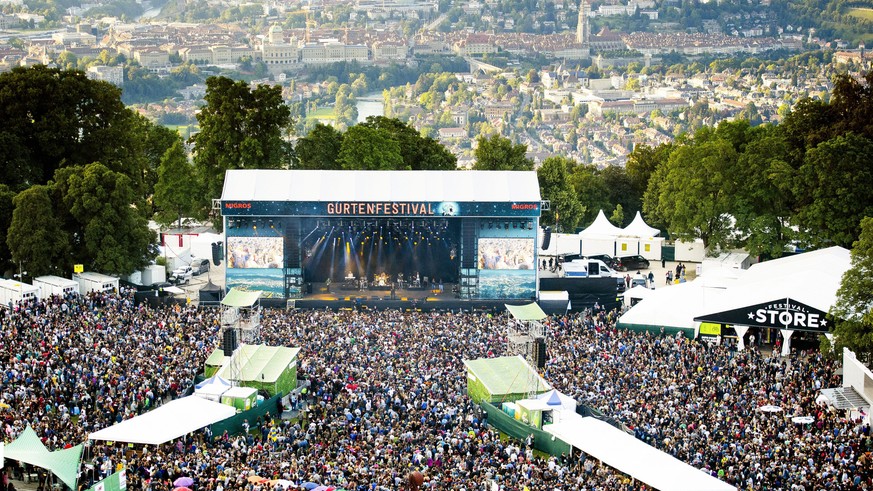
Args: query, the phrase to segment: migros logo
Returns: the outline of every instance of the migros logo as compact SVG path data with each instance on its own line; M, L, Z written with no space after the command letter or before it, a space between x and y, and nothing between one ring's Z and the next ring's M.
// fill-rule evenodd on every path
M536 210L538 209L538 205L533 203L514 203L510 206L512 210Z
M225 205L224 205L226 209L251 209L252 207L251 203L225 203Z

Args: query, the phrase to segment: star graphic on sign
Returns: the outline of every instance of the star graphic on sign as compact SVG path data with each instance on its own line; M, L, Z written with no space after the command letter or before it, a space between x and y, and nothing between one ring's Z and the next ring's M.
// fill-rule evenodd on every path
M746 315L748 315L748 319L754 319L754 313L752 312L750 312Z
M822 319L820 322L820 324L822 327L826 327L827 325L827 321L826 319Z

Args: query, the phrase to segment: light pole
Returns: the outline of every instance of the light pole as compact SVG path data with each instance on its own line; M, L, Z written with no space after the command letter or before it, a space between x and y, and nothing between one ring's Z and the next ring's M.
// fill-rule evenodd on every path
M23 277L28 273L25 271L23 271L23 267L22 262L19 262L19 272L18 274L14 274L13 277L16 277L19 281L23 282Z

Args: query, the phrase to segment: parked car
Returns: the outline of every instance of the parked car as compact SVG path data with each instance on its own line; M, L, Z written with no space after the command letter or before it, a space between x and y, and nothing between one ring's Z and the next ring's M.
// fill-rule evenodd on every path
M210 262L206 259L202 259L196 258L192 260L191 266L192 270L194 276L199 275L203 273L209 272L210 268Z
M191 278L193 274L193 269L189 266L183 266L174 270L170 278L170 282L176 285L185 284L189 283Z
M649 269L651 263L647 259L640 255L634 255L630 256L627 256L616 258L619 263L616 267L619 271L627 271L633 269Z
M598 255L584 256L590 259L598 260L602 261L613 270L618 270L619 263L618 259L614 257L607 254L600 254Z

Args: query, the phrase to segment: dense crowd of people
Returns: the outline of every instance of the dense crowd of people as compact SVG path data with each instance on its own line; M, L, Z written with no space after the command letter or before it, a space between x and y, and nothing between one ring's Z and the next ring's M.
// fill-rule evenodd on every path
M488 425L486 413L467 397L463 360L505 354L507 318L502 314L468 312L334 311L266 310L261 331L265 344L301 347L299 373L307 388L288 401L294 418L252 421L248 434L215 436L203 431L164 445L135 448L90 441L83 457L82 487L124 465L129 489L171 490L178 476L191 476L194 491L297 489L308 483L365 491L404 489L411 470L423 471L428 489L579 490L646 489L642 484L578 454L550 457L534 452L529 442L508 441ZM543 376L559 390L619 421L642 440L742 489L873 489L869 426L815 400L820 388L840 385L833 361L816 353L785 358L756 351L739 352L684 339L614 329L615 312L587 312L549 319L549 357ZM9 407L1 411L4 440L12 440L29 424L51 449L82 443L89 433L151 409L189 388L206 358L219 344L217 312L205 308L135 306L129 293L41 301L1 311L0 397ZM790 416L814 416L814 424L795 424ZM758 411L763 405L779 406L780 412Z

